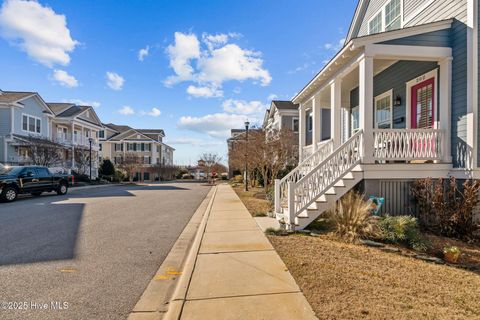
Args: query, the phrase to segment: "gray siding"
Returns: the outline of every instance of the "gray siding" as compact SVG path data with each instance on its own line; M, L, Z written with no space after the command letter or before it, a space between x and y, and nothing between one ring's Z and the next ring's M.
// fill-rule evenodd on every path
M466 41L467 43L466 25L459 21L455 21L452 26L451 34L452 54L453 58L452 65L452 103L451 136L453 167L465 167L467 151L466 150L466 138L467 134L466 129L467 92L467 50Z
M392 40L383 42L383 44L404 45L432 46L443 47L450 47L450 29L446 29L442 30L426 33L419 35Z
M10 108L8 109L0 109L0 135L5 135L10 133L11 127L11 110Z
M370 0L367 8L365 14L364 18L360 25L359 31L357 36L363 36L368 35L368 22L370 18L374 16L378 11L387 1L388 0Z
M403 0L403 15L404 19L408 17L413 13L420 7L425 4L428 0Z
M5 136L1 136L0 134L0 163L3 163L5 159L4 154L5 150L4 152L5 145L4 147L4 142Z
M462 22L466 22L466 6L467 0L435 0L424 10L407 23L404 27L408 27L427 23L437 21L445 20L451 18L455 18Z
M310 145L312 142L312 131L309 131L308 124L308 120L311 113L311 111L307 111L306 114L305 124L306 124L305 128L306 132L306 145Z
M393 124L394 128L406 128L406 82L407 82L438 67L436 62L418 61L399 61L374 77L374 97L379 95L393 88L393 97L401 96L402 104L399 106L393 106ZM359 106L359 92L357 87L350 92L350 107Z
M321 141L332 138L331 137L331 117L330 119L331 110L329 109L323 109L322 107L321 112L321 122L322 120L321 127Z
M48 118L44 112L43 113L44 109L35 97L30 98L22 101L24 108L20 109L15 109L14 114L14 133L20 135L29 135L30 133L22 130L22 114L26 114L34 116L41 118L41 136L47 138L48 136Z

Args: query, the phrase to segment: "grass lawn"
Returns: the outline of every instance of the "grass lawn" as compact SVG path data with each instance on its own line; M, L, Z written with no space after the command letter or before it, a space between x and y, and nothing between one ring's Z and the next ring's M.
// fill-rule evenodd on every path
M301 288L317 315L321 319L480 319L480 274L448 266L429 263L416 259L382 251L378 249L352 244L346 244L327 235L315 237L296 235L289 236L269 236L269 238Z
M268 200L256 198L255 195L264 193L264 188L250 187L248 192L245 191L243 184L242 185L234 186L233 188L244 204L252 215L252 216L256 216L267 215L268 212L271 211L270 204Z

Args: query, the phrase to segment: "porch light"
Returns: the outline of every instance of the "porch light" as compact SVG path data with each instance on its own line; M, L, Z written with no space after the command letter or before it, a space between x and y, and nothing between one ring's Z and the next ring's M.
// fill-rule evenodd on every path
M396 106L400 106L402 104L402 100L400 96L398 95L397 95L394 101L393 105Z

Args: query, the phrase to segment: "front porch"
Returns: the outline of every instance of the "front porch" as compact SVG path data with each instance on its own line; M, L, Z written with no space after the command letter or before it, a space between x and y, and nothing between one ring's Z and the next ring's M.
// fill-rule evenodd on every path
M427 47L378 44L371 44L356 48L354 44L339 53L334 63L312 81L294 100L299 103L299 126L300 162L304 161L329 141L333 144L333 150L337 149L355 133L361 130L363 137L361 152L361 164L396 164L401 163L416 164L420 163L447 164L452 163L451 145L451 70L452 66L451 49L447 47ZM325 128L331 133L326 135Z

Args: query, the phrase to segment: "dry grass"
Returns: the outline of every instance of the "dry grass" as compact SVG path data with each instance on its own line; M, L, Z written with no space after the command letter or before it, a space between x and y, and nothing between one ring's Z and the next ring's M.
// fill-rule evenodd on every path
M233 188L239 197L247 208L253 217L254 216L260 213L267 214L271 210L269 200L255 198L255 194L264 192L264 188L249 188L248 192L245 191L243 185L241 186L233 187Z
M325 236L316 237L294 236L283 237L269 236L270 240L286 264L320 319L480 319L480 305L477 300L480 295L480 275L471 272L443 265L437 265L392 253L388 253L372 248L332 240Z

